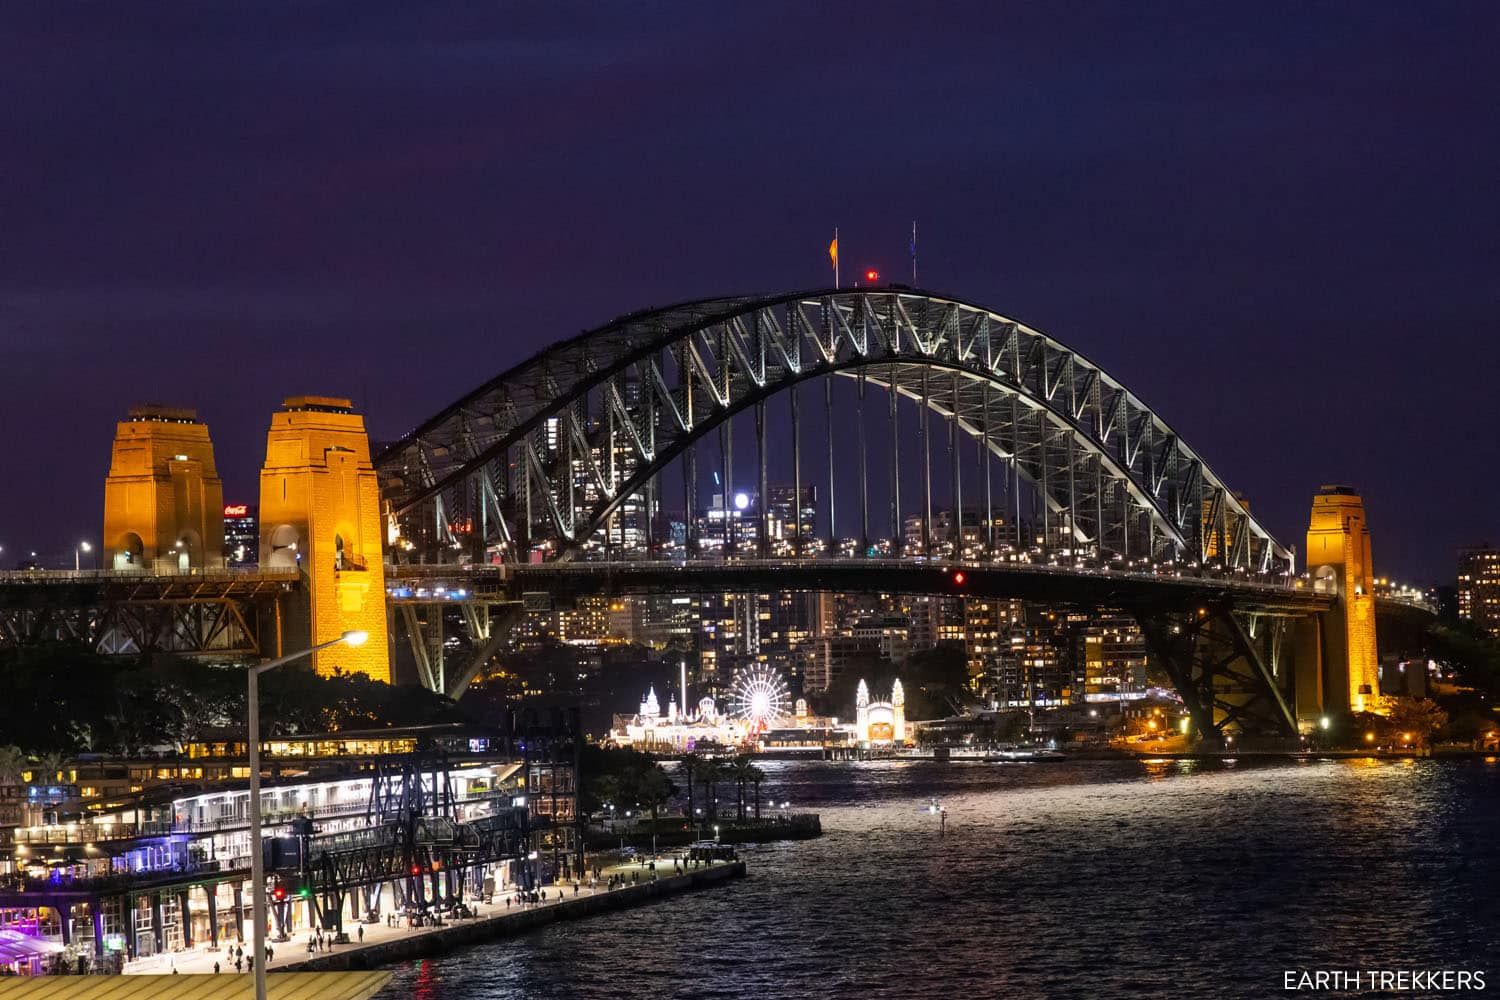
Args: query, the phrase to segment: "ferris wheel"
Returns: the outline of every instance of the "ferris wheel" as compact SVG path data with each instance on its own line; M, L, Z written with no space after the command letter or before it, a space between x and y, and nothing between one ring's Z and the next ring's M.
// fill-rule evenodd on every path
M736 673L730 689L731 714L736 718L748 723L753 730L764 730L768 724L789 714L790 691L780 674L764 666L757 665Z

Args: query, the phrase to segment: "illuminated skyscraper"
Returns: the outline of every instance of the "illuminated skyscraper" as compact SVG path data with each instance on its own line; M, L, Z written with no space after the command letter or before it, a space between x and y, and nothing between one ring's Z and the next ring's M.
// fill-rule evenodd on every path
M258 509L255 505L242 503L224 504L223 513L224 537L224 557L226 565L232 567L252 566L257 564L259 544Z

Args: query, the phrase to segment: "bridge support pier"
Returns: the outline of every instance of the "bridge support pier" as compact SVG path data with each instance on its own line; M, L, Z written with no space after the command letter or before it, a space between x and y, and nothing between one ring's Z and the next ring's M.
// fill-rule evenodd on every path
M456 700L462 696L469 684L507 638L523 612L521 603L438 602L424 603L397 600L399 626L403 626L416 668L419 683L431 690ZM460 611L463 632L468 641L468 652L454 656L446 653L444 647L444 613L455 605Z
M1273 668L1275 635L1268 628L1253 638L1228 605L1204 606L1189 612L1139 611L1136 615L1153 656L1163 665L1181 696L1201 736L1208 744L1222 746L1226 737L1237 736L1294 740L1299 732L1282 680Z
M1324 620L1322 615L1309 615L1295 620L1292 633L1295 670L1295 698L1297 721L1303 730L1315 729L1326 709Z

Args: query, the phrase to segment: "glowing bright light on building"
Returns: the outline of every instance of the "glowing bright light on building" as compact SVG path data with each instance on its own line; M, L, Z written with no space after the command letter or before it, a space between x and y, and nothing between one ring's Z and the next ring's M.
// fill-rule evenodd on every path
M745 510L749 504L749 498L747 494L743 492L737 492L734 497L734 504L737 510Z

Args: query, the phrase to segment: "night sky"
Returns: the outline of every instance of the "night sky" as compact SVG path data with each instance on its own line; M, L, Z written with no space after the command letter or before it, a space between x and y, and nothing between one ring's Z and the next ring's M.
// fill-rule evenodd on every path
M307 392L353 396L378 437L393 438L475 385L553 341L637 308L715 294L821 287L829 282L825 246L839 225L848 266L904 273L909 222L920 220L922 286L957 294L1035 326L1098 361L1173 424L1280 538L1301 550L1310 498L1322 482L1351 482L1367 497L1378 571L1411 579L1451 581L1458 546L1500 537L1496 514L1497 263L1500 259L1499 8L1492 3L923 4L445 4L9 3L0 17L0 402L6 438L0 522L4 564L31 548L60 565L78 538L97 539L114 421L145 400L197 407L214 437L227 500L253 500L269 416L284 395Z

